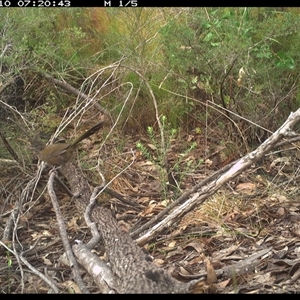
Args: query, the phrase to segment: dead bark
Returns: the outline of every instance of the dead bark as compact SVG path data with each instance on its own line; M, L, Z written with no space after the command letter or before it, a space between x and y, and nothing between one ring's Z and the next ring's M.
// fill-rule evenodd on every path
M140 248L127 232L120 229L116 220L108 209L96 205L92 211L91 219L96 225L103 239L107 256L113 275L113 285L111 288L118 293L187 293L194 286L196 282L184 283L179 282L171 277L167 272L153 264L150 257ZM80 212L84 213L88 205L91 194L87 183L81 171L72 164L68 164L61 170L72 188L73 194L81 194L73 200ZM80 261L87 261L85 258ZM98 268L89 268L95 270Z

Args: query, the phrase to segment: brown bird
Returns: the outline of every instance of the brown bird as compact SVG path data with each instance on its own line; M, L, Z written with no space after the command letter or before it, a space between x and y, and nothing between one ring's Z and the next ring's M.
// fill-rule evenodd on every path
M67 163L72 157L78 143L82 141L83 139L87 138L93 134L101 128L104 122L104 120L88 130L80 136L72 143L63 143L51 144L47 146L43 143L41 141L38 136L34 137L31 141L32 146L36 150L38 154L38 158L43 161L50 165L55 166L61 166Z

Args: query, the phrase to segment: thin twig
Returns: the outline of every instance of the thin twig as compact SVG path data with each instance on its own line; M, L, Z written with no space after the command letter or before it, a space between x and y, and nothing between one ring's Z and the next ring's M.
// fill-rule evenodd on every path
M19 258L33 273L39 277L47 284L48 284L53 291L55 293L59 293L59 290L55 284L52 280L48 278L31 265L22 255L23 254L19 255L8 247L1 241L0 242L0 243L5 249L11 253L16 257L20 257Z
M68 257L70 265L74 275L75 280L77 283L82 293L88 293L89 295L89 291L86 287L80 275L79 268L79 266L74 255L72 251L72 249L69 243L66 229L62 214L57 200L56 194L55 194L53 185L54 183L54 179L57 175L55 171L52 171L49 177L48 186L48 190L52 203L53 207L55 211L58 224L59 230L62 240L63 245L66 252L67 257Z

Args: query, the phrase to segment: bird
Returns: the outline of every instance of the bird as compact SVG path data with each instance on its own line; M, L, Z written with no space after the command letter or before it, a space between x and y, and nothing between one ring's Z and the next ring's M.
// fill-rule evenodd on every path
M59 167L57 166L62 166L68 162L72 157L74 153L78 143L87 138L93 134L100 129L103 125L104 121L102 121L91 128L84 133L76 139L71 143L60 143L52 144L45 146L45 144L39 139L39 135L37 135L33 138L31 140L32 147L36 150L38 158L43 161L49 165Z

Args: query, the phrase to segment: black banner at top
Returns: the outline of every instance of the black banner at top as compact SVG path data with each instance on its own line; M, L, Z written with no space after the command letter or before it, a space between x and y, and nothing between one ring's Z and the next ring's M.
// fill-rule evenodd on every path
M165 0L101 0L96 2L98 3L93 2L87 3L85 2L83 6L81 6L82 2L69 0L0 0L0 8L11 7L35 7L39 8L44 7L62 7L66 8L71 7L122 7L120 8L130 7L134 8L135 7L198 7L195 2L191 0L187 0L176 2L172 2Z

